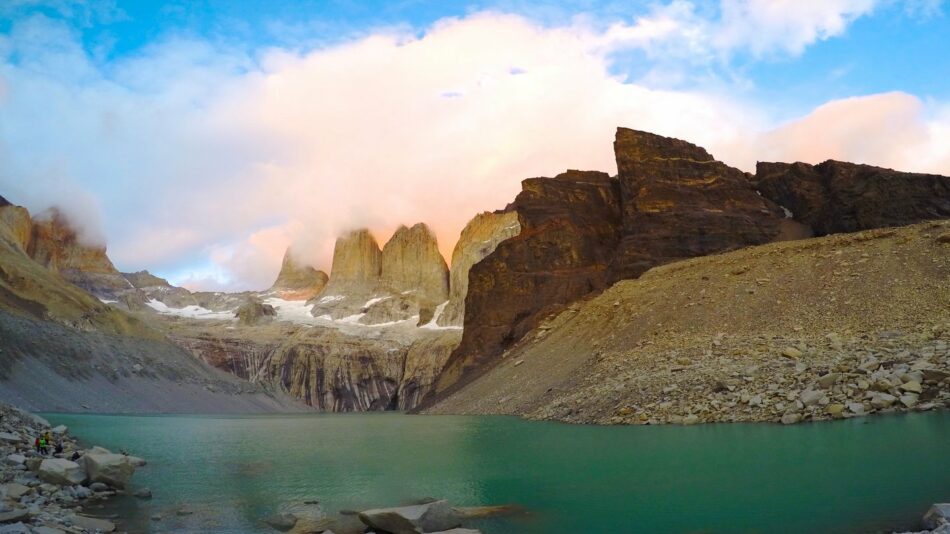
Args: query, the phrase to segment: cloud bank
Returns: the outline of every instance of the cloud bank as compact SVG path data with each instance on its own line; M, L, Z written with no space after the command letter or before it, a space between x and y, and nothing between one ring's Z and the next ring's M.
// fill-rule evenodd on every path
M659 64L689 55L689 62L727 62L732 54L799 54L808 45L843 33L850 22L876 8L872 0L838 0L818 3L726 0L712 19L690 2L673 1L627 23L602 25L582 18L561 26L543 26L521 16L489 12L442 20L420 34L388 29L317 50L272 49L253 53L194 38L167 37L128 57L104 63L82 45L80 35L66 24L37 15L17 22L0 41L0 184L4 195L37 211L54 202L68 207L89 240L108 240L110 255L121 269L154 269L180 283L203 289L260 289L272 283L288 245L305 261L327 270L335 237L345 230L367 225L383 243L399 224L429 223L447 258L462 227L476 212L504 207L519 190L521 178L552 175L571 167L616 172L611 143L617 125L647 130L700 143L726 162L751 171L756 159L818 161L833 157L919 171L950 173L950 116L945 105L897 92L827 102L806 116L780 125L767 105L711 88L658 89L646 80L628 80L611 72L613 54L626 49L642 50Z

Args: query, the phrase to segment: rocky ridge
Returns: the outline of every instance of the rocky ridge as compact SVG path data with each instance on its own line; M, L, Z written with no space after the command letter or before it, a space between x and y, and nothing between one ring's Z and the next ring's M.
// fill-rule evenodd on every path
M505 242L471 270L463 339L447 364L432 401L456 390L497 363L500 356L548 317L571 303L595 295L619 280L632 279L658 265L767 243L802 238L836 228L832 219L851 220L856 212L861 225L841 227L851 229L898 225L947 216L947 177L915 175L853 164L829 164L816 170L804 165L760 164L760 176L749 175L717 161L702 148L687 142L619 127L614 145L619 175L614 179L603 173L572 171L553 178L528 179L510 209L517 212L523 231ZM807 209L799 209L800 221L783 203L799 208L803 202L837 207L838 211L813 209L825 223L815 220ZM881 207L890 191L898 206ZM829 181L833 186L814 186Z
M316 270L312 266L298 264L289 248L284 256L278 277L268 291L286 300L308 300L321 294L328 283L328 276L322 271Z
M579 423L642 424L762 421L787 423L946 407L950 399L950 230L950 222L932 222L896 229L884 229L753 247L730 253L682 261L655 268L637 280L621 281L598 296L574 304L544 322L505 354L501 364L429 409L425 413L499 413Z

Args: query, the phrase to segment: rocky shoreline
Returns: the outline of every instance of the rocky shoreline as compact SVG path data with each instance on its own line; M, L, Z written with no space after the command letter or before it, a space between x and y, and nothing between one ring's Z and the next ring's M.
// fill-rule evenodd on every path
M0 402L0 534L48 534L112 532L116 530L116 524L111 519L95 517L83 512L85 508L125 492L136 468L146 465L144 460L123 454L115 454L101 447L83 448L76 438L69 436L67 426L53 427L43 418ZM45 436L51 437L49 450L45 453L36 450L35 442ZM142 489L134 495L140 498L151 498L150 490Z

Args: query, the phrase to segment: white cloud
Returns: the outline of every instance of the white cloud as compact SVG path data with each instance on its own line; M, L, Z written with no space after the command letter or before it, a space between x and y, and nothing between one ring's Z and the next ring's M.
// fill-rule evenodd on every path
M373 229L382 243L399 224L430 223L447 257L463 225L478 211L504 207L520 189L520 179L576 168L615 171L612 149L614 127L621 125L677 136L705 146L722 159L749 169L760 151L775 159L841 154L871 162L886 153L888 130L880 124L902 124L908 149L924 146L933 153L930 170L945 169L946 123L927 119L923 104L888 95L891 114L873 115L881 101L857 101L849 112L833 114L837 126L823 138L811 134L826 127L822 107L811 117L758 138L757 133L773 130L765 107L698 91L660 90L619 79L610 72L610 53L631 46L665 57L673 45L714 59L744 46L753 53L795 53L808 43L840 33L847 22L870 9L868 2L828 2L829 9L787 9L784 22L765 4L727 2L720 19L704 20L693 4L680 1L658 8L640 20L599 31L583 20L563 27L543 27L521 17L487 12L439 22L420 36L392 29L308 53L275 49L256 57L195 40L165 40L104 70L91 59L68 29L42 17L21 22L0 46L0 114L0 186L4 195L35 208L82 192L94 198L103 211L111 256L121 268L181 272L187 263L213 266L177 278L195 287L264 288L272 282L287 244L318 268L328 269L334 238L343 230L363 224ZM743 42L732 36L744 23L764 25L775 33ZM806 146L809 139L828 139L822 146ZM847 126L867 111L867 121Z

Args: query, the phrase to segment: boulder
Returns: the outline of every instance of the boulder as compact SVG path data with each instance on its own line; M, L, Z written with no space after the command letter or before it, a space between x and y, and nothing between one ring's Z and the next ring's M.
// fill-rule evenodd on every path
M85 470L78 464L68 460L57 458L42 460L38 470L38 474L41 480L54 484L62 486L68 486L81 484L87 480L87 475Z
M297 518L287 513L282 513L269 516L263 519L263 522L276 530L283 531L287 531L294 527L297 521Z
M47 526L33 526L33 534L67 534L66 531L60 529Z
M119 489L124 489L128 484L134 472L135 468L127 456L119 454L92 452L87 452L81 459L89 480L93 482L100 482Z
M152 491L148 488L143 488L138 490L133 494L136 498L143 499L152 499Z
M28 526L21 522L16 522L18 523L10 524L0 525L0 534L32 534L34 531Z
M51 432L54 434L59 435L63 435L67 433L69 428L65 425L59 425L57 426L52 428Z
M244 303L235 310L235 316L238 320L239 324L249 326L261 324L273 320L277 314L275 308L269 304L265 304L258 299L253 297L247 299Z
M429 503L411 506L369 510L360 513L359 518L363 523L372 528L395 534L414 534L443 531L456 528L461 525L459 518L447 501L441 500Z
M116 530L115 524L108 520L80 515L70 515L67 519L71 524L92 532L112 532Z
M13 465L21 465L25 464L26 460L25 456L21 454L10 454L5 458L6 463Z
M0 432L0 442L11 444L16 444L21 442L22 440L19 434L6 432Z
M28 494L31 490L31 488L22 484L16 483L8 483L6 484L0 485L0 497L8 498L17 501L24 495Z
M923 526L928 529L936 529L946 524L950 524L950 503L937 503L932 506L923 517Z
M0 524L4 524L15 523L25 520L29 520L29 512L25 509L16 509L8 512L0 513Z

